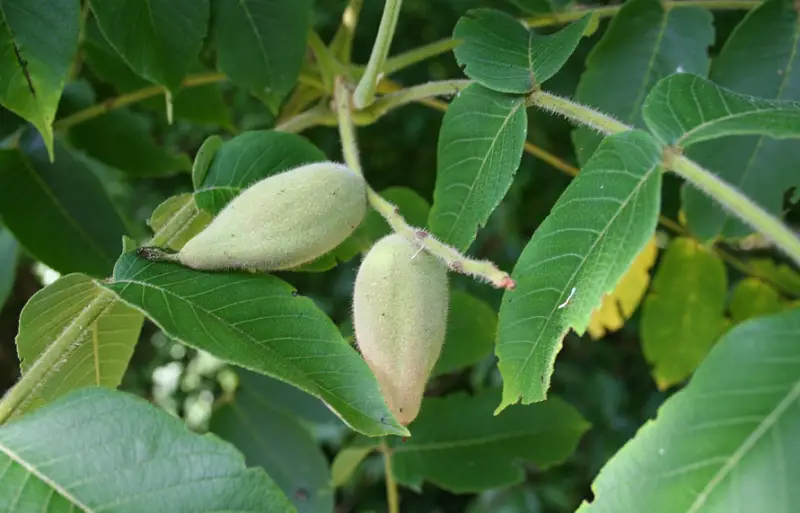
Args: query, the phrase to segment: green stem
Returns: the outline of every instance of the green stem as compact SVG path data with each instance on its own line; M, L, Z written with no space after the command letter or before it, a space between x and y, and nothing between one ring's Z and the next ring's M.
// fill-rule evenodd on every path
M353 39L364 0L350 0L343 13L341 23L329 46L332 53L339 61L345 65L349 65L351 61Z
M308 36L308 43L314 53L316 62L321 76L322 84L326 92L332 92L333 86L333 79L340 70L341 65L337 61L315 30L310 29Z
M277 124L274 129L280 131L294 133L298 133L312 127L321 125L332 126L336 125L336 118L327 106L323 103L320 103L315 106L299 114Z
M415 48L387 59L382 71L386 75L390 75L396 72L428 59L445 53L452 50L461 43L455 39L448 38Z
M696 163L681 155L667 156L666 163L667 167L703 191L766 237L771 240L793 260L796 264L800 265L800 238L787 226L728 183L722 180L713 173L703 168Z
M38 388L46 377L59 363L67 358L80 347L77 343L86 330L91 328L106 311L114 306L117 300L116 296L108 290L100 289L97 296L72 321L42 353L14 386L0 399L0 424L2 424L20 408ZM165 246L190 223L198 212L194 202L188 202L156 233L148 244L155 246Z
M598 18L612 17L621 9L622 5L599 7L585 7L566 12L535 16L522 20L529 28L536 28L572 22L581 18L589 12ZM761 4L760 0L670 0L661 2L665 9L684 7L696 7L714 10L750 10Z
M370 105L374 100L377 82L386 62L401 8L402 0L386 0L383 13L378 32L366 69L357 86L353 97L355 108L362 109Z
M550 93L541 90L537 90L530 94L528 98L528 103L536 106L555 114L561 115L577 123L585 125L598 131L604 134L612 134L630 130L633 128L618 121L612 117L595 110L588 107Z
M391 110L410 103L418 102L424 99L440 96L454 96L474 82L470 80L446 80L444 81L434 81L414 86L392 93L382 96L364 111L371 115L373 122Z
M473 276L498 288L513 289L515 284L507 272L499 270L491 261L480 261L467 258L455 249L439 241L424 229L409 225L401 215L398 208L368 187L367 198L369 203L387 222L394 231L443 261L451 271ZM359 158L350 102L350 95L342 77L338 77L336 83L335 101L340 135L345 163L356 172L363 175L363 171Z
M381 442L381 451L383 455L387 495L388 511L390 513L399 513L399 498L396 481L394 477L391 465L391 450L385 440Z

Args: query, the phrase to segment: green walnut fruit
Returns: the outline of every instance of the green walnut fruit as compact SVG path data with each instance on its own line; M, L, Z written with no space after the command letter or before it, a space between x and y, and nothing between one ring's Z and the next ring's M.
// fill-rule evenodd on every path
M355 284L353 304L354 325L357 342L364 359L375 375L390 409L400 423L406 425L415 419L419 411L426 383L440 353L445 338L448 302L447 269L437 259L403 237L393 233L378 241L367 254L358 272Z
M228 204L203 231L186 243L177 256L178 261L188 267L203 270L237 269L241 268L265 271L290 269L313 260L334 248L346 239L360 223L366 212L366 184L363 177L344 166L330 162L305 165L264 179L250 186Z

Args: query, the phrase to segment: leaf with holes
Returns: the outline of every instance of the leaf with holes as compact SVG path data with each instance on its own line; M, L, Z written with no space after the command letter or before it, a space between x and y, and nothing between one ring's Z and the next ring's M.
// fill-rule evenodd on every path
M60 142L55 145L56 162L50 162L39 134L30 133L31 137L23 137L19 150L0 150L0 213L6 226L26 249L39 260L61 273L82 272L98 277L108 276L122 248L121 238L129 230L95 174Z
M240 193L243 189L264 178L308 163L326 160L325 154L303 137L293 134L274 131L251 131L242 134L224 143L217 149L201 183L195 185L195 200L199 207L215 215L232 199Z
M661 147L650 135L639 131L629 131L607 137L578 176L567 188L525 248L511 275L517 285L515 290L505 292L500 310L497 353L504 384L503 397L499 410L519 401L527 404L545 399L556 356L567 332L572 328L580 335L587 329L593 310L599 306L603 296L613 290L637 255L653 235L659 215L661 187Z
M32 123L41 134L51 159L53 155L53 132L52 128L61 95L74 57L77 51L80 25L80 5L78 1L53 2L49 0L4 0L0 5L0 104Z
M230 442L242 452L248 465L261 467L271 476L293 504L298 513L324 513L333 511L334 499L331 483L331 474L326 457L308 430L294 417L273 404L271 395L261 387L261 383L271 384L270 378L249 373L240 373L241 384L233 401L222 406L214 412L210 422L210 431Z
M767 99L800 101L800 16L791 0L768 0L756 8L740 23L714 61L710 74L711 81L735 92ZM796 166L800 159L800 142L791 140L776 140L763 136L735 136L697 144L687 151L687 156L739 189L773 215L782 215L784 191L800 186L800 175ZM703 240L709 240L719 236L726 238L745 237L753 230L698 189L687 186L684 190L683 203L689 230Z
M797 508L797 489L794 485L800 478L800 470L793 455L800 453L800 438L796 436L800 422L800 343L800 308L787 312L746 322L729 332L717 345L698 369L687 387L668 399L660 409L656 419L647 423L603 468L594 483L594 501L581 507L578 513L671 513L677 511L700 513L726 511L790 513Z
M475 238L477 231L486 221L505 195L520 164L527 130L527 118L524 98L492 91L474 83L460 93L450 105L444 118L438 141L437 158L437 173L433 206L430 213L429 226L434 235L461 250L466 250Z
M109 295L89 277L81 274L70 274L63 277L36 293L25 306L20 315L19 332L15 340L23 377L35 366L40 366L56 352L62 351L53 365L14 412L20 414L31 411L54 401L73 390L94 385L114 388L119 385L137 342L144 319L139 312L117 301L111 301L89 325L81 326L74 333L67 329L79 322L76 318L103 294Z
M178 92L181 82L187 73L197 62L199 52L207 32L210 13L209 0L143 0L131 2L121 2L117 0L88 0L102 34L109 43L136 74L165 87L174 94Z
M22 512L109 511L118 512L151 511L197 512L231 511L259 513L288 513L294 510L276 485L261 469L247 469L241 455L230 445L211 435L203 436L190 432L182 421L132 395L98 388L77 391L51 405L0 428L0 465L6 470L0 477L0 510Z
M521 466L522 461L534 462L541 469L561 462L571 454L589 425L573 407L558 398L552 398L543 403L507 411L497 416L491 414L501 395L499 389L486 389L472 396L460 392L439 398L428 398L424 400L420 414L410 427L413 436L404 442L395 444L391 460L397 482L419 489L425 480L454 493L471 493L522 482L525 474Z
M644 119L651 132L666 144L679 146L685 148L695 143L731 135L762 135L777 139L788 138L800 138L800 102L768 100L736 93L699 76L688 74L676 74L663 79L655 86L646 99L642 109Z
M376 379L358 353L345 341L332 321L308 298L298 295L289 284L271 275L244 273L203 273L175 264L150 262L127 252L118 261L114 271L114 281L104 285L123 300L146 314L167 334L193 347L204 350L225 361L283 380L323 400L352 428L370 436L408 433L391 415L380 393Z
M304 60L306 48L306 33L311 24L311 0L294 0L287 2L280 0L215 0L213 4L212 35L217 51L217 64L220 70L227 74L234 83L260 93L267 92L275 98L281 99L294 87Z
M642 105L648 93L660 79L677 72L686 72L705 76L709 66L708 47L715 41L711 14L705 9L675 5L667 9L660 0L631 0L626 2L610 23L600 42L593 49L586 60L586 70L581 77L575 96L576 101L593 107L637 128L645 128L641 112ZM603 137L590 128L578 128L572 133L579 162L585 163L594 152Z
M683 237L672 240L655 275L652 287L644 303L641 324L641 339L645 357L654 366L652 373L659 388L664 389L685 380L697 367L727 327L727 321L724 317L725 303L728 289L726 271L723 262L706 248L691 239Z
M465 74L487 88L500 92L522 94L530 92L542 84L558 72L575 50L591 17L587 15L552 35L540 35L529 29L518 20L500 11L489 9L476 9L469 12L460 19L454 30L453 37L463 42L453 50L458 64L464 67Z

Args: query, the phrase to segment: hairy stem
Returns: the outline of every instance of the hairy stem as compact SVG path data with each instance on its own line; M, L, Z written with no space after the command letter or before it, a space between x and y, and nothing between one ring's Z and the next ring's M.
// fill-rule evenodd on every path
M377 82L386 62L401 8L402 0L386 0L377 36L368 63L355 91L353 98L354 104L358 109L362 109L370 105L374 100Z
M428 59L445 53L452 50L459 45L459 41L452 39L445 39L421 46L395 56L388 58L382 70L385 75L389 75L423 61Z
M443 261L451 271L473 276L489 283L498 288L513 289L516 284L506 272L500 270L491 261L479 261L468 258L453 248L439 241L425 230L409 225L399 212L398 208L368 187L367 192L368 202L387 222L394 231ZM359 158L350 102L350 95L343 79L337 77L335 101L343 154L345 162L351 169L363 175L363 171Z
M545 91L540 90L536 90L528 96L528 104L535 105L549 112L563 116L579 124L585 125L603 134L612 134L634 129L632 127L620 122L612 117L583 105L579 104Z
M470 80L446 80L444 81L435 81L422 84L403 89L383 96L377 100L363 112L370 114L374 121L393 109L404 105L439 96L454 96L474 82Z
M396 483L391 465L391 450L385 440L381 442L381 451L383 455L385 474L385 478L387 494L388 512L391 513L399 513L399 497Z
M668 168L681 176L695 186L703 191L766 237L771 240L793 260L796 264L800 266L800 240L791 229L735 188L712 173L682 155L674 155L667 158L665 164Z

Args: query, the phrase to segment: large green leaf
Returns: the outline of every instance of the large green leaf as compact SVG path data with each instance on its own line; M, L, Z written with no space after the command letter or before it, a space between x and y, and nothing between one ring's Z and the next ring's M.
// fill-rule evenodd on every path
M654 366L652 373L659 388L663 389L683 381L697 368L727 326L724 313L728 290L725 267L721 260L706 248L689 238L677 238L670 242L653 280L651 289L644 302L641 325L641 339L645 357Z
M92 385L114 388L119 385L137 342L144 319L139 312L117 301L111 302L97 319L74 336L67 331L68 327L76 323L76 317L102 294L108 294L89 277L81 274L69 274L34 294L22 310L16 344L23 376L35 365L42 365L40 361L61 347L68 347L15 412L21 414L51 402L73 390Z
M651 136L639 131L629 131L607 137L575 180L570 184L525 248L511 274L517 285L516 290L505 292L500 310L497 354L504 385L501 409L518 401L527 404L545 399L555 359L564 337L571 328L581 335L587 328L593 310L600 306L603 295L611 292L654 232L660 208L661 168L661 147Z
M40 137L36 135L21 144L21 149L0 151L0 213L8 229L13 232L18 241L36 258L61 273L84 272L99 277L108 276L122 248L121 239L127 231L126 225L98 179L92 171L60 144L55 145L55 162L51 164Z
M175 219L179 213L181 218L188 218L188 221L169 238L163 246L178 251L192 238L199 233L211 222L212 218L206 211L198 209L191 193L185 193L168 198L153 211L148 223L153 231L157 232Z
M785 309L779 293L770 285L756 278L748 277L738 282L731 295L729 307L732 322L737 324L754 317L762 316L777 313Z
M242 134L224 143L214 155L211 164L201 182L195 191L195 199L199 207L215 215L243 189L264 178L311 162L323 161L327 158L318 148L302 137L294 134L272 131L251 131Z
M594 47L587 59L587 68L580 80L575 98L578 102L589 105L637 128L645 128L641 113L642 105L649 91L662 78L677 72L686 72L705 76L709 66L708 47L715 41L711 13L696 7L673 7L666 11L660 0L631 0L624 3L618 14L613 18L601 41ZM600 143L602 136L587 128L578 128L572 133L579 162L585 163Z
M70 511L122 513L144 512L195 513L229 511L261 513L288 513L294 510L279 489L261 469L247 469L241 455L231 446L212 435L202 436L190 432L182 421L136 397L120 392L92 388L75 392L51 405L0 428L0 467L5 469L0 478L0 510L11 512L65 512Z
M223 360L288 382L323 400L352 428L367 435L404 434L404 430L391 415L379 391L377 381L356 351L345 341L331 320L318 309L311 299L299 295L290 285L271 275L244 273L203 273L175 264L150 262L127 252L118 260L114 273L114 281L104 285L125 301L146 314L170 336L177 338L189 345L209 352Z
M672 513L677 512L707 513L724 511L790 513L797 511L800 498L796 484L800 479L797 455L800 451L800 407L800 308L789 312L749 321L735 328L721 340L698 369L688 386L665 402L654 421L648 422L630 442L603 468L594 484L594 502L580 507L579 513Z
M524 481L523 461L530 461L543 468L562 462L573 452L580 438L590 426L573 407L558 398L552 398L543 403L507 411L496 417L491 413L501 396L499 389L486 389L472 396L460 392L441 398L429 398L424 401L420 414L410 427L413 436L394 447L391 463L398 482L419 489L424 481L432 482L437 486L456 493L467 493L506 486Z
M112 85L122 94L151 87L153 83L139 76L128 66L111 46L102 34L95 19L91 18L86 22L84 39L82 49L86 65L99 79ZM223 98L220 84L206 84L182 89L172 97L173 115L176 119L184 119L193 123L219 125L229 130L233 128L229 110ZM166 113L166 103L164 97L159 95L137 103L137 105L162 113Z
M103 34L110 44L131 68L140 76L159 84L176 93L189 69L196 64L199 51L207 32L210 13L209 0L143 0L135 1L103 0L88 0L94 15Z
M307 31L311 24L311 0L293 0L289 2L282 0L213 0L214 14L213 18L212 35L217 51L217 61L219 69L227 74L234 83L260 93L267 93L279 99L284 97L295 85L305 57Z
M800 102L774 101L736 93L721 87L706 79L692 74L676 74L661 80L652 90L646 99L642 108L643 117L651 132L666 144L675 145L685 148L695 143L730 135L755 134L778 138L800 138Z
M462 66L466 75L489 89L502 92L523 94L532 91L558 72L576 48L591 17L587 15L552 35L540 35L529 29L518 20L500 11L489 9L476 9L469 12L460 19L454 30L453 38L463 41L454 51L458 64Z
M273 404L271 396L260 387L262 381L268 383L273 380L264 376L241 373L242 382L234 401L225 405L215 412L211 420L211 431L236 446L244 455L248 465L263 467L294 505L299 513L324 513L333 511L334 499L330 471L326 457L309 432L295 418Z
M53 136L52 123L55 117L62 91L67 79L72 61L77 51L80 21L80 0L65 0L58 2L46 0L3 0L0 4L0 104L32 123L39 131L50 154L53 150Z
M18 245L16 240L10 232L0 225L0 312L4 304L12 290L16 276Z
M520 164L527 130L527 118L524 98L492 91L474 83L466 88L451 102L443 121L437 149L437 174L433 207L430 213L429 227L436 236L461 250L466 250L475 238L478 229L484 224L505 195Z
M794 2L787 0L768 0L749 14L734 31L713 64L710 76L715 83L740 93L768 99L800 101L800 19ZM800 144L796 141L780 141L761 136L735 136L699 144L689 149L688 156L746 194L769 212L777 216L781 215L784 192L794 186L800 186L800 176L796 163L800 161ZM683 205L690 231L705 241L716 237L742 237L752 233L752 229L716 203L703 192L687 186L684 190Z
M445 342L440 356L431 374L437 375L455 371L474 364L478 362L490 353L493 346L497 328L497 314L489 304L464 291L458 290L453 290L450 295Z

